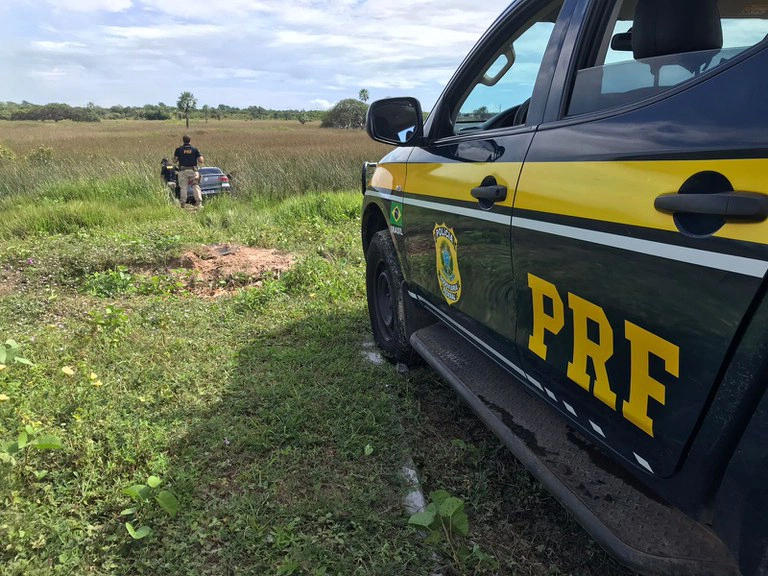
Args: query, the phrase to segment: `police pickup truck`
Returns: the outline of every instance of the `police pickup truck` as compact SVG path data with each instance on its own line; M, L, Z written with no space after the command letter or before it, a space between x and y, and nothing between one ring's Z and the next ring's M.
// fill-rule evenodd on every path
M389 98L370 105L366 130L374 139L395 146L384 159L364 167L362 239L366 256L368 304L375 341L390 358L406 363L420 356L436 370L603 547L628 566L646 574L768 575L768 283L768 0L520 0L512 3L487 31L451 79L426 121L416 98Z

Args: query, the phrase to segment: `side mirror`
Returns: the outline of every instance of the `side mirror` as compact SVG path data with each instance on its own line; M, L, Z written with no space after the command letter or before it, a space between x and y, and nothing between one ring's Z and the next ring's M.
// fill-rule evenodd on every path
M423 119L421 105L417 99L408 97L389 98L376 101L371 104L368 110L366 124L366 130L372 139L384 143L396 146L411 146L420 141L423 135Z

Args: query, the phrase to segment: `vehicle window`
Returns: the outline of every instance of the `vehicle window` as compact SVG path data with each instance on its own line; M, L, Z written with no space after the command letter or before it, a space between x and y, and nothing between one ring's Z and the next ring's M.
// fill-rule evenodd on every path
M667 0L618 0L596 37L600 39L599 48L590 54L590 59L577 71L567 115L574 115L622 106L653 96L716 68L766 38L768 34L768 0L684 0L675 2Z
M454 134L524 124L529 101L532 96L539 69L563 2L559 1L548 3L528 24L504 41L480 73L470 85L453 121Z

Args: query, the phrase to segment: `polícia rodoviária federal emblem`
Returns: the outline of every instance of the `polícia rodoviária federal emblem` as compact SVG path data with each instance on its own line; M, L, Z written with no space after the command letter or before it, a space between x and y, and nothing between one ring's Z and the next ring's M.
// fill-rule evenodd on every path
M460 300L462 287L457 254L457 240L453 229L448 227L444 224L436 224L433 231L435 241L437 278L441 292L449 305L455 304Z

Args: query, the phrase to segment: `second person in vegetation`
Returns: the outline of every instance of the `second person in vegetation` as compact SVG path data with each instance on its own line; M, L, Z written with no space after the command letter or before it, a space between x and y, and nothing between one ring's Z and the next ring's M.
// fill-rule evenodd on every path
M161 177L166 188L171 198L179 198L177 178L177 170L175 166L169 162L167 158L163 158L161 162Z

